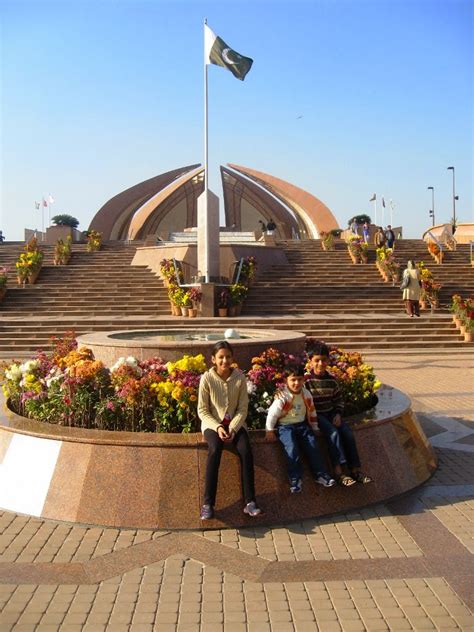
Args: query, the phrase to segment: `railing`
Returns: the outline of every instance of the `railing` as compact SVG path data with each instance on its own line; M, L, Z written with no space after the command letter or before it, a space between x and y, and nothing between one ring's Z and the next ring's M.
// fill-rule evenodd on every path
M199 272L196 267L186 262L182 261L172 258L173 264L175 268L176 272L176 280L179 287L191 287L196 286L200 284L200 279Z
M426 233L434 243L438 246L440 252L440 256L442 259L443 253L443 244L435 237L431 231L429 231Z
M199 270L194 266L186 262L172 258L173 264L177 272L176 275L176 280L179 287L190 287L198 285L202 282L203 278L200 274ZM221 277L217 285L223 285L225 286L239 283L244 262L244 258L242 258L232 263L229 269L229 278Z

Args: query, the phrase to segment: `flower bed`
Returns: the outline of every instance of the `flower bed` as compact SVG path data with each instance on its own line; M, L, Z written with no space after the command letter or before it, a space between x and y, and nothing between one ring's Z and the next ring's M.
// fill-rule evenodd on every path
M452 302L449 308L453 315L454 324L460 329L461 334L463 334L466 342L473 342L474 326L474 297L469 297L464 299L459 295L452 295Z
M37 357L22 364L15 363L3 368L3 391L12 410L19 415L54 424L92 429L150 432L197 432L200 426L197 414L197 397L200 375L207 369L203 356L185 356L179 361L165 363L159 358L138 362L134 357L121 358L109 371L102 362L94 360L91 350L84 348L78 349L72 333L64 338L55 340L53 354L38 353ZM306 355L296 356L269 349L252 361L252 368L247 373L249 397L248 425L252 429L264 428L267 411L276 389L284 380L284 368L290 363L307 361ZM377 400L375 393L379 386L371 367L363 363L361 355L332 347L328 370L335 376L341 387L345 401L347 415L363 411L375 405ZM308 339L308 348L315 341Z

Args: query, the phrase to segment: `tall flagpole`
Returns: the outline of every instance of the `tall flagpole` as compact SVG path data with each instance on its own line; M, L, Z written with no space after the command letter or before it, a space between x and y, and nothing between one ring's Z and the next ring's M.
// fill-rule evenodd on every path
M377 197L375 197L374 202L374 222L376 226L377 224Z
M208 66L206 58L206 29L204 28L204 102L204 191L207 195L208 187ZM207 17L204 20L204 25L207 26Z

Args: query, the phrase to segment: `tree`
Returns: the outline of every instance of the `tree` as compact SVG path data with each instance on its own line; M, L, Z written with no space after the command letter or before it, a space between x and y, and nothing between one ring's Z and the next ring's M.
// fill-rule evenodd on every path
M67 214L60 214L55 216L50 220L57 226L68 226L72 228L76 228L79 224L79 220L74 217Z
M354 221L358 224L363 224L366 222L371 225L371 217L366 214L360 214L353 216L350 220L349 218L348 223L349 227L352 223Z

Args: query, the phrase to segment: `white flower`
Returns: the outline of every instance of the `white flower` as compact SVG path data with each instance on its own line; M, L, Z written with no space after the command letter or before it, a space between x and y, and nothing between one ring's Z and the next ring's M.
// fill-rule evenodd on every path
M9 380L11 380L17 382L21 379L22 375L22 372L19 365L17 364L12 364L9 369L5 372L5 377Z
M252 382L248 380L246 381L247 391L248 395L251 395L256 392L256 385Z
M266 409L260 406L257 409L256 407L257 412L262 413L266 411Z
M39 361L37 360L28 360L28 361L21 365L20 365L19 369L23 375L29 373L33 372L39 365Z
M262 396L264 398L268 398L269 396L268 392L264 392Z

